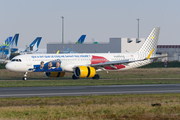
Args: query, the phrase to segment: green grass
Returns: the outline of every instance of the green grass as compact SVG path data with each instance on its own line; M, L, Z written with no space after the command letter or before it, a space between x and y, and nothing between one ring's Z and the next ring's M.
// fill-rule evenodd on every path
M82 119L93 120L91 119L99 120L110 119L119 120L123 119L128 120L161 120L159 119L168 120L170 119L175 120L180 118L180 94L176 93L172 94L149 94L115 95L106 95L98 96L94 95L88 96L79 96L45 97L40 98L39 96L27 98L0 98L0 119L11 120L20 120L18 119L27 120L53 120L70 119L77 120ZM180 68L154 68L146 69L135 69L126 71L112 72L107 73L105 72L98 72L102 79L98 80L86 79L71 80L71 74L67 73L64 78L46 78L43 73L28 73L28 81L24 81L20 80L24 74L21 73L10 72L6 70L0 70L0 87L4 87L43 86L63 86L96 85L119 85L142 84L173 84L177 83L180 84ZM155 104L156 102L162 106L156 106L154 107L150 104Z
M113 79L130 78L180 78L180 68L139 68L137 69L132 69L124 71L109 72L107 73L104 71L100 72L96 72L100 75L100 78L108 79L107 78ZM60 80L71 79L72 73L66 73L64 77L62 78L47 78L43 72L38 72L40 73L28 73L27 78L30 80L37 80L41 79L48 80L52 79L53 80ZM0 80L21 80L23 76L23 73L13 72L11 72L5 69L1 69L0 72Z
M141 84L180 84L180 79L138 79L134 80L130 79L118 80L88 80L82 79L80 80L36 80L24 81L20 80L0 81L0 87L27 87L44 86L86 86L103 85L124 85Z
M4 119L8 120L11 119L15 120L24 119L30 120L29 119L37 120L42 119L40 120L58 119L56 120L65 119L73 119L77 120L82 119L89 119L87 120L96 119L101 119L99 120L108 119L113 119L122 120L120 119L145 120L174 119L180 119L180 94L148 94L136 95L109 95L95 96L97 95L91 96L82 96L60 97L47 97L41 98L37 97L25 98L0 98L0 119ZM153 107L154 106L150 105L158 102L161 106L157 106Z
M0 87L22 87L41 86L78 86L97 85L122 85L141 84L180 84L180 68L152 68L146 69L143 68L139 69L135 69L124 71L112 72L106 73L105 71L99 72L97 73L99 74L101 79L97 80L93 80L90 78L86 78L82 79L74 80L71 79L72 74L71 73L67 73L64 78L49 78L45 77L44 73L28 73L28 80L26 81L21 80L23 75L23 73L12 72L5 70L0 70Z

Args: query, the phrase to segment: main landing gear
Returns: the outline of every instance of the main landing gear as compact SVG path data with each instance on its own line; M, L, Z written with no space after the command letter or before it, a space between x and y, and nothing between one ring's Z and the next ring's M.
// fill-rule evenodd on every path
M93 79L99 79L101 77L97 74L93 77L91 78Z
M23 78L21 79L26 80L27 80L27 72L25 72Z
M74 79L80 79L74 75L73 74L72 79L76 80Z

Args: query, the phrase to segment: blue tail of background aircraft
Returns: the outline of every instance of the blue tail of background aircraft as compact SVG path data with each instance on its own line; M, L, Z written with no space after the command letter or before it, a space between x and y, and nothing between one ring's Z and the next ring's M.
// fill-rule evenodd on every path
M17 47L18 40L19 36L19 34L14 34L16 35L12 38L13 37L8 37L5 41L0 47L0 52L4 51L3 52L3 54L6 55L10 54L12 52L13 53L17 51L19 49L15 48L13 48L13 46L14 42L16 47Z
M19 36L19 34L15 34L15 35L10 43L10 47L11 53L13 53L17 51L18 49L18 48L13 48L14 43L16 47L17 47L18 40Z
M30 52L30 51L33 51L33 48L36 45L37 49L36 51L38 51L38 48L41 41L42 37L38 37L25 49L25 51L22 51L22 52ZM29 50L31 50L29 51ZM37 44L37 45L36 44Z
M17 47L17 46L19 35L20 34L15 34L15 35L10 43L11 47L13 47L14 42L16 47Z
M13 37L8 37L5 41L1 46L1 47L5 46L4 47L10 46L9 45Z
M82 35L78 40L76 43L77 44L83 44L83 43L85 39L86 35Z
M9 45L12 39L12 37L8 37L2 45L0 45L0 51L1 53L3 49L4 51Z

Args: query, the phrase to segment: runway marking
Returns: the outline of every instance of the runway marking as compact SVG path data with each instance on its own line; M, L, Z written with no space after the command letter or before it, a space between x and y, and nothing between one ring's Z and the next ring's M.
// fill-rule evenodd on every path
M131 94L136 93L166 93L173 92L171 93L176 92L180 92L180 90L161 90L159 91L124 91L120 92L122 91L116 92L84 92L70 93L46 93L32 94L12 94L0 95L0 97L4 97L13 96L11 97L18 96L45 96L60 95L84 95L95 94L93 95L100 94L118 94L116 93L120 94L124 94L133 93Z

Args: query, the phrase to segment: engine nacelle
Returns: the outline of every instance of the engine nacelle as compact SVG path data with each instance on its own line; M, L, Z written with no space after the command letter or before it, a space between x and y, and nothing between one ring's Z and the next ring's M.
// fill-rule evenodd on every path
M66 72L45 72L45 75L48 77L64 77L65 73Z
M76 77L81 78L89 77L90 78L95 76L96 72L95 68L94 67L90 67L89 65L89 67L85 66L79 66L75 68L74 73Z

